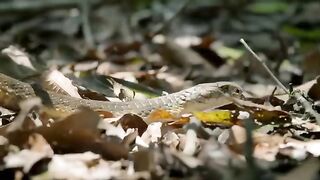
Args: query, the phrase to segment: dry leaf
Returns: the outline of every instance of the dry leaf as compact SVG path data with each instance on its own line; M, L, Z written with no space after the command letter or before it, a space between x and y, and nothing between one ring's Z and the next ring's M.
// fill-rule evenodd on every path
M160 122L167 123L166 125L168 125L172 127L177 127L175 128L181 127L189 122L189 114L178 116L177 116L166 110L160 109L156 109L152 111L145 120L146 123Z
M15 46L11 45L9 47L2 50L1 52L6 55L10 57L12 61L14 61L16 64L24 66L33 70L36 71L35 67L32 64L29 57L28 57L27 53L24 52Z
M53 156L52 160L48 166L48 172L50 179L110 179L113 177L119 176L119 171L120 169L105 161L102 161L100 156L96 154L89 152L79 154L57 155ZM66 172L67 169L67 174Z
M17 145L21 147L25 144L30 134L34 133L38 133L42 135L48 142L54 150L55 152L66 153L75 153L80 152L91 151L100 154L103 158L108 159L115 159L126 158L128 153L127 149L123 145L105 140L101 137L100 132L97 128L98 123L100 119L98 114L87 108L83 108L67 117L63 120L58 122L53 123L50 127L39 127L34 129L28 130L19 130L13 131L7 134L10 143Z
M152 122L161 121L163 122L168 121L172 121L175 117L175 116L171 114L171 113L165 110L161 109L156 109L151 112L147 118L147 122L151 123Z
M197 135L194 129L188 129L186 133L186 137L185 137L187 140L184 145L183 152L184 154L192 156L193 155L196 153L198 142Z
M56 70L51 70L44 74L42 78L42 85L48 89L55 92L65 94L67 94L73 97L80 98L81 98L76 87L72 84L71 80L63 75L60 71Z
M289 123L291 122L291 118L289 113L285 111L280 110L272 106L269 106L257 104L252 102L238 99L234 98L234 102L238 107L238 111L240 112L242 111L247 112L250 114L250 118L254 120L255 123L260 124L282 124Z
M120 118L118 122L120 123L124 130L127 130L129 128L137 128L140 136L145 132L148 126L143 120L142 118L136 115L132 114L126 114Z
M235 118L234 116L233 118L233 112L232 112L228 110L215 110L217 111L205 112L193 112L193 115L199 120L204 123L213 125L216 124L224 125L228 126L232 125L236 123Z
M147 130L142 134L141 138L145 144L149 145L151 143L155 143L159 141L162 135L161 130L162 123L158 122L154 122L156 123L149 124Z

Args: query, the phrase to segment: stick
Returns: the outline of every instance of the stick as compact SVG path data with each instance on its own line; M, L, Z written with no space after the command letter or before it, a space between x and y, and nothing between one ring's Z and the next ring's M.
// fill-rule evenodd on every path
M305 111L309 113L313 116L314 116L316 120L318 125L320 125L320 114L315 111L312 107L312 104L303 96L299 92L295 91L294 90L291 94L287 89L277 78L267 66L263 60L251 49L245 41L245 40L241 38L240 41L245 47L255 58L255 59L259 61L268 73L277 84L289 95L292 94L302 105L305 109Z
M290 93L287 89L278 79L272 72L261 58L251 49L245 41L245 40L241 38L240 41L245 47L261 64L272 78L287 94L291 94Z
M81 0L80 5L82 14L81 12L81 14L83 30L83 35L85 39L87 46L89 46L90 49L93 49L95 45L94 39L93 37L91 28L90 23L90 8L91 8L90 4L88 0Z

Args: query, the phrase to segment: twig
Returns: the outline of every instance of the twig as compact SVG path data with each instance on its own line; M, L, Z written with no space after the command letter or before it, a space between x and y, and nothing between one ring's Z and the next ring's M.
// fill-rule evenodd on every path
M312 107L312 104L303 96L302 96L300 92L294 91L290 93L287 89L277 78L267 66L263 60L251 49L245 41L245 40L241 38L240 41L250 53L254 56L256 60L258 60L268 73L277 84L289 95L293 95L296 99L299 103L300 102L305 109L305 111L309 113L314 117L319 125L320 125L320 114L315 111Z
M241 38L240 41L245 47L261 64L272 78L287 94L291 94L290 93L287 89L278 79L272 72L261 58L251 49L245 41L245 40Z
M90 24L90 19L89 21L90 15L90 9L91 7L88 0L81 0L80 5L79 3L81 10L81 14L83 30L83 35L85 39L86 43L90 49L93 49L95 44L94 45L94 41Z

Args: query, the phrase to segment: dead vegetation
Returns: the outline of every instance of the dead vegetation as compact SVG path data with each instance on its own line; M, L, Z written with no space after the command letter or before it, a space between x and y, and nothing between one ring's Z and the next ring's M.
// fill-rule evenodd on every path
M0 147L0 179L244 179L319 179L320 135L320 77L320 55L319 44L320 34L318 13L320 5L317 1L300 2L296 1L198 1L147 1L143 0L123 1L82 0L52 1L19 0L0 2L0 47L2 51L0 65L0 104L1 108ZM202 87L166 101L162 99L153 104L149 99L161 96L168 97L173 93L192 87ZM206 86L194 86L198 84L218 82L208 96ZM77 101L90 102L74 111L67 110ZM97 109L94 105L98 101L111 104L112 108ZM221 80L231 82L235 86L222 86ZM4 79L8 76L18 80L13 83ZM60 100L51 99L55 94L59 94ZM29 94L29 85L33 90Z

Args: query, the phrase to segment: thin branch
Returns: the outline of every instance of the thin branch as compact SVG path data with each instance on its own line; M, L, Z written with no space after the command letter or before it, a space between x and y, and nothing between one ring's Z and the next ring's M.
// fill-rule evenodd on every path
M316 120L319 125L320 125L320 114L315 111L312 107L312 105L300 92L294 91L291 94L287 89L278 79L267 66L263 60L251 49L245 41L245 40L241 38L240 41L246 48L255 58L257 60L258 60L272 78L289 96L290 94L294 96L298 102L300 102L305 109L305 111L312 115Z
M272 78L287 94L291 94L290 93L286 87L279 81L277 77L275 77L275 76L265 63L255 52L251 49L245 41L245 40L241 38L240 41L245 47L261 64Z
M86 43L90 49L93 49L95 45L90 24L90 8L91 8L90 4L88 0L81 0L80 4L81 10L82 25L83 29L83 35L85 39Z

